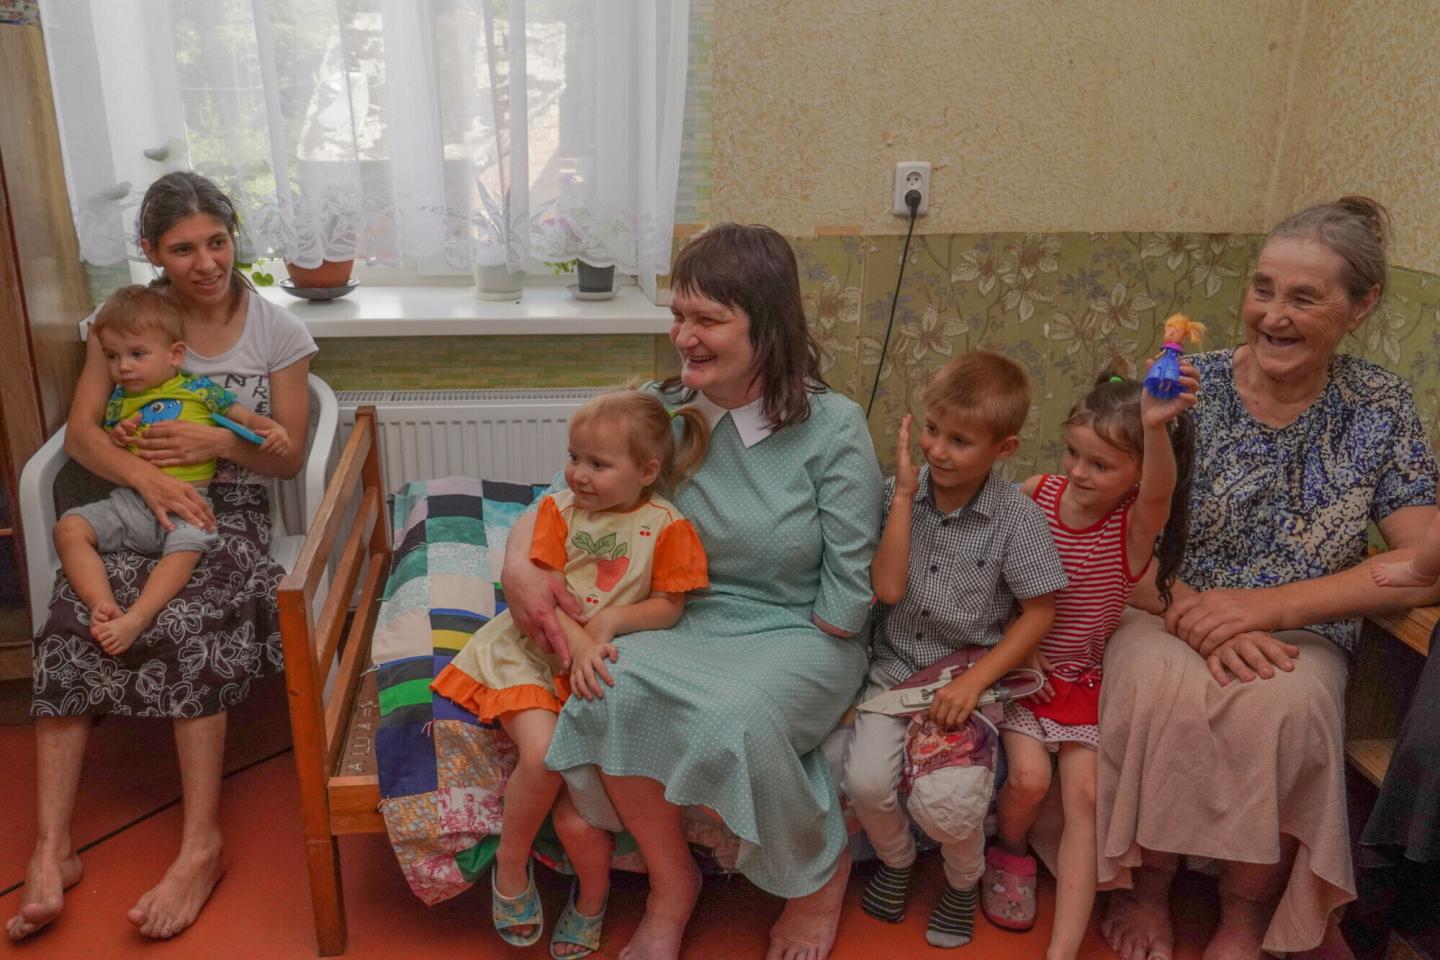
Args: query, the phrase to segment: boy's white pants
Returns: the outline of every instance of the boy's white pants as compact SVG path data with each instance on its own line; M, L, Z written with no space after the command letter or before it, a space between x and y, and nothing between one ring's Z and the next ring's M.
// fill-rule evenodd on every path
M854 734L844 767L842 789L883 864L898 869L913 865L917 851L906 810L900 806L897 789L905 762L906 732L910 719L859 711L855 717ZM947 786L944 811L929 811L912 799L910 813L926 832L940 844L948 884L963 891L976 883L984 870L984 819L990 803L995 773L982 766L946 769ZM868 699L889 690L896 683L877 667L872 667L862 699Z

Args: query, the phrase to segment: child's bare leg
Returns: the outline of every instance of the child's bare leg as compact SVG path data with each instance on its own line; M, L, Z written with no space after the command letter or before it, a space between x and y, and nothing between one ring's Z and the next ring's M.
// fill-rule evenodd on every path
M1046 956L1048 960L1073 960L1088 928L1095 897L1097 878L1096 797L1096 752L1081 743L1064 743L1060 746L1059 763L1060 787L1064 812L1064 824L1057 857L1057 896L1052 937Z
M576 908L585 916L594 916L604 908L608 892L610 863L614 840L608 832L594 826L584 819L576 808L567 790L562 789L557 797L552 812L552 821L579 883L579 890L576 897Z
M562 783L561 776L546 769L544 762L556 724L556 713L541 709L529 709L506 714L500 718L502 725L518 748L518 760L505 789L504 813L496 859L495 887L502 896L513 898L523 894L528 884L527 866L532 845L542 823L552 806ZM516 934L523 936L528 932L522 927L515 927Z
M1044 744L1027 735L1010 730L1003 730L1002 739L1006 751L1007 771L1006 781L998 796L998 817L997 840L1005 852L1018 856L1026 856L1028 833L1050 788L1052 775L1050 756Z
M164 555L153 569L135 603L125 612L101 624L92 631L106 653L116 656L126 651L151 623L168 602L176 597L187 583L202 554L197 551L177 551Z
M61 518L54 529L53 538L62 569L77 595L90 613L92 636L96 636L99 625L110 620L119 613L98 546L96 535L90 523L82 517L74 514Z

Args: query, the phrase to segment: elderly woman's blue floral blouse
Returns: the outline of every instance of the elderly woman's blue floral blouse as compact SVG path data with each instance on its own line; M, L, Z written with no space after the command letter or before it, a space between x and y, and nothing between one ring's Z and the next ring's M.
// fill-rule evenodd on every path
M1191 356L1203 384L1195 410L1197 433L1189 538L1181 579L1197 589L1268 587L1323 576L1355 566L1365 558L1369 526L1402 507L1435 504L1437 464L1415 408L1412 389L1401 377L1361 359L1340 355L1332 359L1329 382L1320 397L1291 424L1278 428L1262 424L1249 413L1235 388L1231 349ZM1358 620L1313 624L1308 628L1351 650L1358 636Z

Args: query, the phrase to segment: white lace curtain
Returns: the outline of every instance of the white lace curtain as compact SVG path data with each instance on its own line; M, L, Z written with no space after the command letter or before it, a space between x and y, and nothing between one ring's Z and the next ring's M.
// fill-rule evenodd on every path
M577 256L649 279L668 270L681 136L687 55L688 0L41 0L41 21L47 43L70 196L84 260L108 265L139 257L133 220L147 184L170 170L190 169L216 180L241 209L245 257L279 256L303 266L347 258L427 270L501 264L523 269Z

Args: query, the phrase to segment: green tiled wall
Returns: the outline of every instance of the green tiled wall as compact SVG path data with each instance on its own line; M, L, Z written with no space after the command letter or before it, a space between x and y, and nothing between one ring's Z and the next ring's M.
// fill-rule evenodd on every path
M652 378L674 351L667 338L650 335L567 336L526 336L326 338L319 341L321 349L311 368L337 390L380 389L447 389L600 386L622 383L634 377Z

